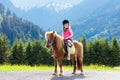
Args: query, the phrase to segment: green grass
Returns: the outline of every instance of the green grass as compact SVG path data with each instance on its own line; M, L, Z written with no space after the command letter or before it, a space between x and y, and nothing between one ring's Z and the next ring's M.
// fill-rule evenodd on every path
M53 70L54 68L54 66L47 66L43 65L39 66L34 66L30 67L32 66L22 65L10 65L6 64L8 65L0 65L0 72L4 72L15 71L27 71L40 70ZM114 67L114 68L106 66L95 65L92 65L88 66L84 66L84 69L87 70L98 70L111 71L120 71L120 67ZM73 68L73 66L64 66L64 70L72 70Z
M92 65L88 66L84 66L84 68L87 70L97 70L110 71L120 71L120 67L113 67L101 65Z

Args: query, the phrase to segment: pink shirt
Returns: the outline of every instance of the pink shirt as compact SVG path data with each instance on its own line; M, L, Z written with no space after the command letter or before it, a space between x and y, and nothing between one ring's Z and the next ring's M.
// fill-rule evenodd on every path
M68 39L66 38L69 37L71 34L69 29L64 31L63 30L63 35L64 39ZM70 39L72 39L71 37Z

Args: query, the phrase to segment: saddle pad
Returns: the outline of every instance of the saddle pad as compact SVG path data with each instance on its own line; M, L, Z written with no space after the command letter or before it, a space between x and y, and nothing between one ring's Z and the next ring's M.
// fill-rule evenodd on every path
M68 42L68 45L70 49L69 48L70 52L69 50L70 54L75 54L75 48L73 42L70 40L66 41Z
M72 47L70 47L70 54L75 54L75 48L73 43L72 42Z

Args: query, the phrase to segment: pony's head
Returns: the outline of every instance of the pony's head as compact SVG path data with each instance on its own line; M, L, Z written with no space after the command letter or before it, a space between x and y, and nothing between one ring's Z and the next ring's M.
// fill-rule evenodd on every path
M47 32L45 33L46 45L47 49L48 48L55 44L55 39L56 39L55 35L55 31L49 31L51 32Z
M49 31L51 32L47 32L45 33L46 45L47 49L48 48L55 45L58 49L61 49L63 46L63 38L54 31Z

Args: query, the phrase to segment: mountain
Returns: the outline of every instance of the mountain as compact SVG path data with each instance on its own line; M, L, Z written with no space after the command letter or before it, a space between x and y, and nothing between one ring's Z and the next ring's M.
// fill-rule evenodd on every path
M93 39L97 37L98 38L105 37L109 37L110 39L114 36L118 37L120 42L120 21L119 23L120 19L120 3L119 5L120 1L118 0L116 0L112 1L112 0L109 2L107 3L99 9L95 11L85 19L80 21L82 22L78 23L80 24L74 25L73 24L74 28L73 26L73 32L74 30L75 34L79 34L80 35L76 35L75 38L82 37L80 36L84 35L89 39Z
M86 39L93 39L97 37L108 37L110 38L114 36L117 36L119 39L120 41L120 34L119 36L120 30L119 32L120 25L119 20L120 22L120 4L119 6L120 1L118 0L82 0L82 2L78 4L74 5L71 5L71 3L66 3L61 7L60 3L56 3L51 1L51 2L41 7L34 7L28 10L23 10L19 8L17 8L10 2L12 1L6 0L0 0L0 3L2 3L13 12L15 12L16 15L23 18L24 19L28 20L38 25L42 28L47 31L48 30L55 30L59 33L61 33L62 21L64 19L69 19L70 22L74 33L74 39L77 39L83 35L84 35L88 38Z
M14 42L15 38L19 38L18 39L22 38L24 42L25 41L26 41L30 39L32 40L35 39L44 39L44 32L39 26L35 25L32 23L28 21L21 18L17 17L15 13L10 13L12 12L8 9L6 10L4 6L0 3L0 34L5 34L8 38L9 39L11 44Z
M94 12L92 11L94 11L101 6L102 6L108 2L110 0L81 0L83 1L75 5L73 5L69 2L70 3L64 3L64 4L52 2L52 1L45 5L41 7L34 7L26 11L15 7L11 2L12 1L6 0L0 0L1 3L4 3L5 6L11 10L16 13L17 16L22 17L22 18L30 21L38 25L44 29L45 30L52 29L50 30L55 30L59 31L60 28L61 30L62 23L61 25L62 20L67 19L69 19L71 23L71 25L79 23L79 21L83 19L85 17L92 13Z

